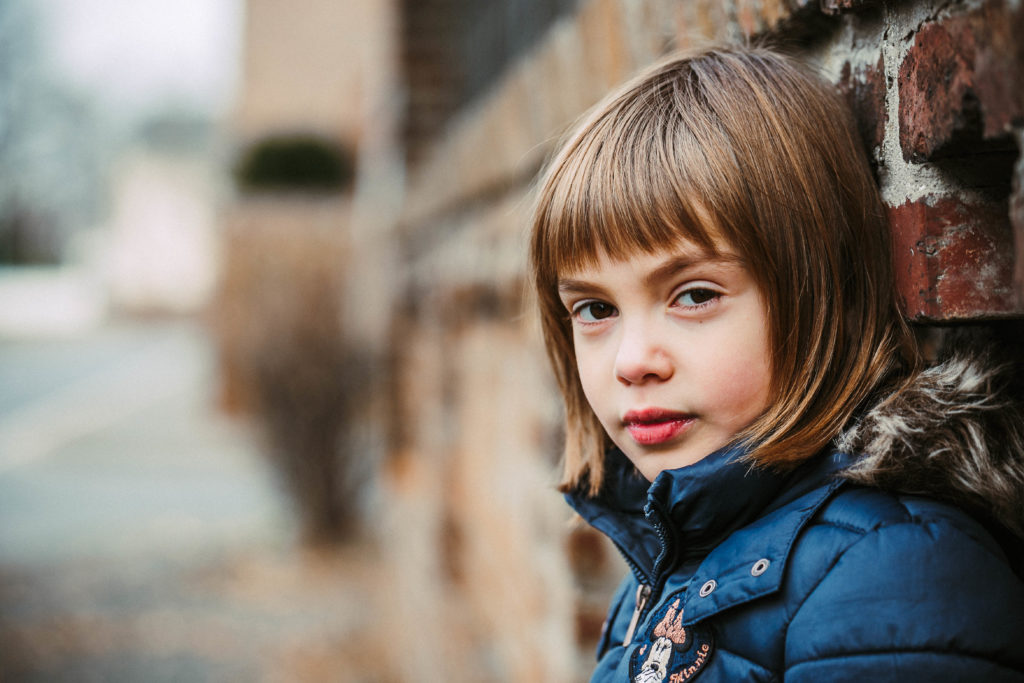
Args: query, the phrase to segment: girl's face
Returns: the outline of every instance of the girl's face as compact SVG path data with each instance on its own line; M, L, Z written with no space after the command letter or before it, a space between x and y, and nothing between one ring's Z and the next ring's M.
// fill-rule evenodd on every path
M603 253L596 266L573 272L559 279L560 298L571 315L577 367L585 395L606 432L646 478L652 481L661 471L692 464L725 445L763 413L768 405L771 374L767 316L761 293L747 269L729 249L715 256L693 243L686 241L664 252L612 259Z

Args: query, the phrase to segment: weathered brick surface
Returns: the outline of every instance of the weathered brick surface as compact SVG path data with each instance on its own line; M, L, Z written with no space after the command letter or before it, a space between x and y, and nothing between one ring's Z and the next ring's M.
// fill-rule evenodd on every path
M1017 311L1013 288L1014 254L1013 236L1005 203L966 202L955 198L932 196L913 202L890 209L890 221L893 231L897 287L906 299L908 315L917 320L969 319L1008 315Z
M886 104L886 85L883 58L880 53L877 62L870 66L852 67L850 61L844 62L838 85L839 89L843 93L855 115L859 132L869 157L873 158L875 149L883 144L888 116Z
M987 2L977 11L926 24L921 28L899 70L899 100L900 144L906 160L922 161L947 153L967 151L978 142L1010 134L1011 122L1024 117L1024 46L1020 39L1024 29L1024 10L1011 8L1004 2Z

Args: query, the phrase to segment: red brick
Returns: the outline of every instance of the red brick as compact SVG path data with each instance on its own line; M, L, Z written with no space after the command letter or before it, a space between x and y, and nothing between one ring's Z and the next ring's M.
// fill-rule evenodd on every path
M1013 120L1024 116L1024 88L1019 87L1024 75L1024 46L1018 38L1024 30L1024 10L1008 8L1003 0L988 3L976 11L927 24L920 29L900 68L899 77L899 108L900 142L904 158L910 161L923 161L951 152L964 151L975 143L1008 135Z
M877 63L871 66L863 66L853 69L848 61L844 64L838 85L854 113L861 138L870 158L874 148L882 145L888 116L886 106L886 85L882 55L879 54Z
M1014 122L1024 117L1024 58L1024 43L1020 40L1024 32L1024 10L1019 8L1014 11L1003 9L993 5L972 18L972 25L977 32L979 26L988 29L979 37L976 64L976 90L983 109L983 134L986 139L1009 133Z
M1020 312L1014 293L1014 240L1005 202L970 203L951 197L930 196L889 210L891 227L893 232L897 288L904 300L910 317L917 320L950 321L1000 317Z

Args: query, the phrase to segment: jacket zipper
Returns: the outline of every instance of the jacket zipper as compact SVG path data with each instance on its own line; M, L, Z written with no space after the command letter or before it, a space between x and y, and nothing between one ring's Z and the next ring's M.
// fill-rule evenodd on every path
M623 642L623 646L627 646L631 641L642 614L649 600L652 591L651 586L644 584L640 584L637 590L635 608Z

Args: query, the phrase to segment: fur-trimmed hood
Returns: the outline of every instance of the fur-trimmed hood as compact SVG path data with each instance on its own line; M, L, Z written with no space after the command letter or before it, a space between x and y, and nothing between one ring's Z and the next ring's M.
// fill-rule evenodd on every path
M904 493L924 494L945 500L1000 523L1019 537L1024 538L1024 404L1014 386L1012 364L996 363L985 356L957 355L920 373L902 388L878 402L839 437L839 449L861 455L855 465L845 471L845 477L855 482Z

